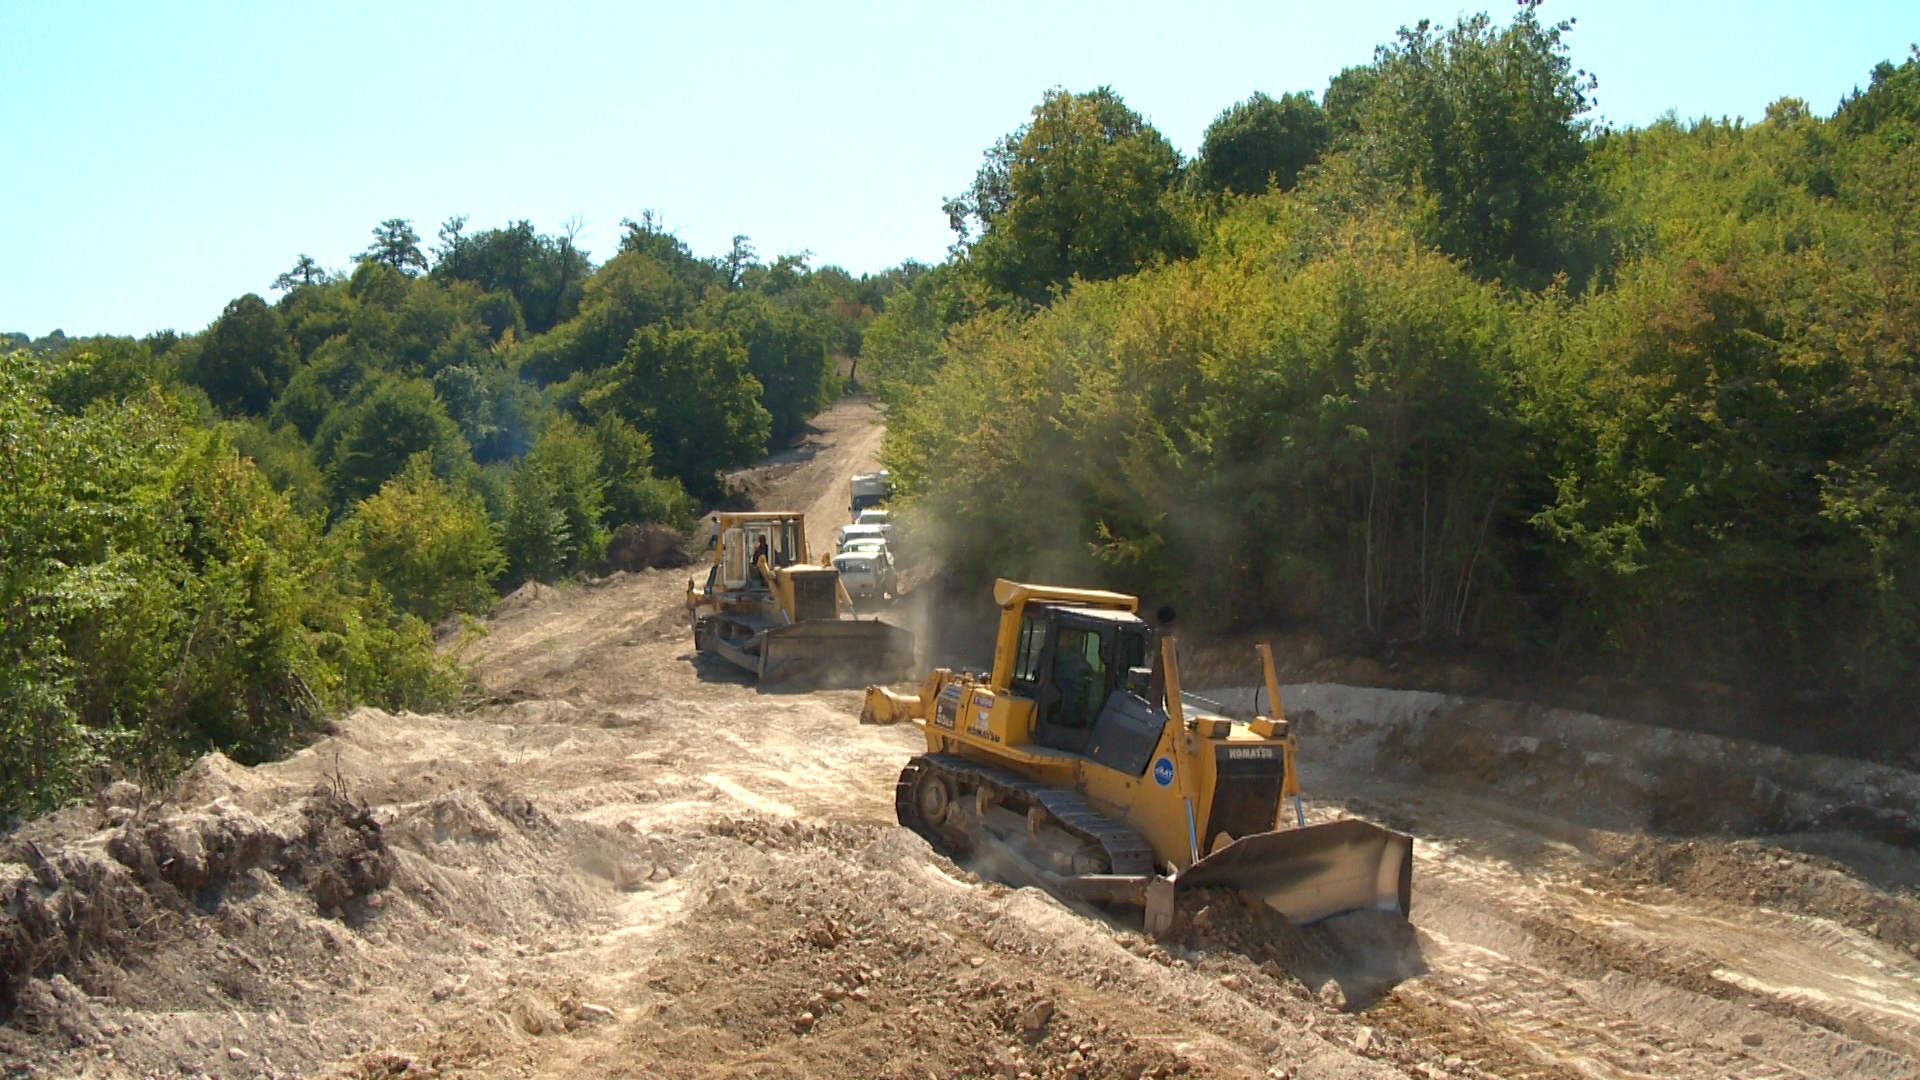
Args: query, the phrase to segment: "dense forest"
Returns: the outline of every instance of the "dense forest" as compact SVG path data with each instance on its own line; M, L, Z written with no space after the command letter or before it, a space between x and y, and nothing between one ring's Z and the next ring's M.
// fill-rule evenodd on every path
M1828 114L1783 97L1758 121L1663 118L1643 129L1601 125L1591 117L1595 80L1572 64L1569 24L1547 24L1525 3L1508 25L1480 16L1410 28L1319 93L1256 94L1220 113L1191 161L1109 89L1048 93L1026 123L990 148L971 187L946 205L960 242L954 259L911 283L866 330L866 358L892 405L886 453L928 537L966 578L1005 574L1102 583L1180 602L1190 621L1220 629L1313 629L1363 652L1395 642L1496 651L1510 663L1730 684L1809 722L1852 723L1855 752L1914 746L1915 661L1920 656L1920 256L1913 231L1920 184L1920 55L1879 66Z
M614 530L633 523L688 527L700 505L723 496L722 474L785 441L842 391L838 358L853 358L890 407L886 449L910 528L962 580L1028 575L1177 599L1187 622L1223 630L1313 629L1351 643L1428 642L1497 650L1521 663L1725 681L1824 716L1875 717L1874 738L1912 743L1920 617L1920 257L1912 240L1920 177L1920 55L1880 65L1829 113L1783 97L1758 121L1666 118L1638 129L1593 120L1594 78L1573 66L1568 32L1525 3L1509 24L1481 16L1409 28L1319 92L1256 93L1220 113L1190 160L1110 89L1049 92L945 206L957 239L947 260L858 277L795 255L762 261L743 236L723 255L702 258L644 214L604 262L525 221L472 231L456 216L426 245L408 220L382 221L352 268L330 269L303 255L265 291L237 298L202 332L130 338L0 337L0 757L0 815L50 807L119 772L162 774L209 747L252 761L277 753L347 704L436 707L459 697L465 673L434 638L521 581L566 579L595 565Z
M843 392L837 358L858 355L864 326L917 266L859 278L795 255L762 261L742 236L725 256L700 258L646 215L626 223L618 252L598 266L566 235L544 235L524 221L482 231L450 218L429 250L407 220L382 221L350 272L330 271L304 255L266 291L237 298L201 333L140 338L10 337L0 358L0 758L0 815L56 805L94 781L125 770L160 775L211 747L254 761L275 753L351 702L420 708L449 704L464 688L459 662L435 648L435 626L489 608L501 590L528 580L558 581L594 566L614 531L631 523L689 527L699 502L720 496L722 471L756 460Z

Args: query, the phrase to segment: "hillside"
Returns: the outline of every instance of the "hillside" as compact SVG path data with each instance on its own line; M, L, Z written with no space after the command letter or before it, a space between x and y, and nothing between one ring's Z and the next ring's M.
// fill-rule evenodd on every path
M383 220L342 268L302 255L204 325L139 337L0 333L0 1077L863 1077L873 1080L1902 1080L1920 1075L1920 45L1831 105L1779 97L1761 116L1608 124L1573 26L1522 1L1447 22L1418 21L1320 86L1225 101L1193 154L1109 85L1048 90L940 204L953 245L935 264L856 273L741 236L700 255L650 211L623 220L609 251L568 223ZM892 533L860 610L915 635L918 671L990 666L996 578L1136 596L1176 639L1165 683L1296 736L1306 808L1269 815L1292 745L1127 697L1147 632L1047 608L987 716L1086 729L1023 764L1077 791L900 781L927 750L977 758L1024 740L860 723L862 694L756 685L694 645L688 608L721 510L800 510L818 563L845 520L855 472L890 469ZM1185 884L1173 925L1020 886L1050 878L1016 859L959 855L970 818L1029 848L1069 837L1056 865L1123 868L1095 815L1187 800L1124 854L1160 874L1224 850L1208 867L1362 828L1245 838L1272 827L1360 819L1412 837L1412 912L1350 911L1296 928L1245 895ZM898 629L801 624L834 605L826 569L759 568L781 611L729 601L730 640ZM1171 750L1124 772L1059 747L1110 747L1100 709L1141 713ZM1200 790L1172 762L1231 729ZM1255 690L1255 646L1271 647L1280 687ZM944 850L898 823L945 821Z
M486 697L454 714L353 712L325 739L282 762L247 769L210 756L165 790L114 792L16 831L0 850L9 963L1 1052L18 1075L603 1076L1486 1077L1902 1077L1920 1065L1920 882L1899 842L1920 828L1920 784L1907 775L1573 714L1542 715L1499 702L1310 683L1285 688L1288 709L1304 719L1308 806L1315 820L1359 813L1417 836L1413 935L1391 950L1346 931L1265 963L1221 923L1216 935L1152 941L1129 922L979 879L893 826L893 782L918 733L856 724L857 693L759 694L728 669L693 661L681 608L687 572L661 570L514 595L492 614L477 666ZM869 408L830 410L793 455L741 477L772 506L835 499L879 433ZM343 825L336 792L370 810ZM141 870L134 850L176 860ZM39 956L40 977L23 979L22 956Z

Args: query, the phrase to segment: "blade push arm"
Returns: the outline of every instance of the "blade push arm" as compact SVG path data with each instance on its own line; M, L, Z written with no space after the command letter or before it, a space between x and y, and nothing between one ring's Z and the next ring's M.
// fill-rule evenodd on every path
M928 676L914 696L898 694L878 685L867 686L859 721L864 724L890 725L909 721L924 724L931 719L935 700L954 678L953 671L945 668L936 668Z
M1283 745L1284 771L1281 793L1283 823L1284 819L1284 803L1287 798L1293 799L1298 827L1305 827L1304 815L1295 763L1296 738L1286 722L1278 685L1275 665L1270 646L1263 642L1256 646L1263 665L1263 675L1272 714L1263 733L1271 735L1277 730L1286 732Z
M1199 860L1201 853L1196 819L1194 766L1191 749L1193 742L1185 721L1177 659L1177 640L1170 634L1160 640L1165 686L1165 710L1168 718L1173 746L1171 757L1174 764L1174 788L1185 804L1189 849L1187 866Z

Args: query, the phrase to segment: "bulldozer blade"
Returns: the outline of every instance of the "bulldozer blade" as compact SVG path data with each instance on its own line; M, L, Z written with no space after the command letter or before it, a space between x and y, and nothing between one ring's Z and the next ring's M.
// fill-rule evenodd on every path
M815 686L860 686L877 682L894 682L910 676L915 663L913 635L909 631L877 620L840 619L802 622L768 631L761 640L759 678L761 684L802 683Z
M1411 909L1412 838L1365 821L1350 819L1242 837L1176 875L1174 892L1204 886L1229 886L1265 902L1297 925L1312 923L1338 914L1359 910L1394 911L1405 917Z

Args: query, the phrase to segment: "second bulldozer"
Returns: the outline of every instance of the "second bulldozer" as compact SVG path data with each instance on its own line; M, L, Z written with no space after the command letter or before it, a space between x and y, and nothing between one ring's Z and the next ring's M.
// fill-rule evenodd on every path
M714 563L703 588L689 580L686 599L696 651L726 660L751 672L761 684L858 685L867 681L908 677L914 664L914 639L910 631L873 619L858 618L833 566L810 564L803 515L791 511L719 514L714 539Z
M1168 928L1180 890L1201 886L1237 888L1302 924L1362 908L1408 914L1411 889L1411 839L1357 818L1304 826L1294 770L1295 738L1283 716L1270 650L1259 646L1271 716L1242 723L1186 707L1172 641L1136 617L1136 598L1116 593L1001 582L993 590L1001 612L992 671L983 677L936 668L913 697L869 686L861 719L875 723L916 722L926 734L927 752L910 760L896 784L898 820L942 847L987 860L989 871L1083 900L1142 905L1150 932Z

